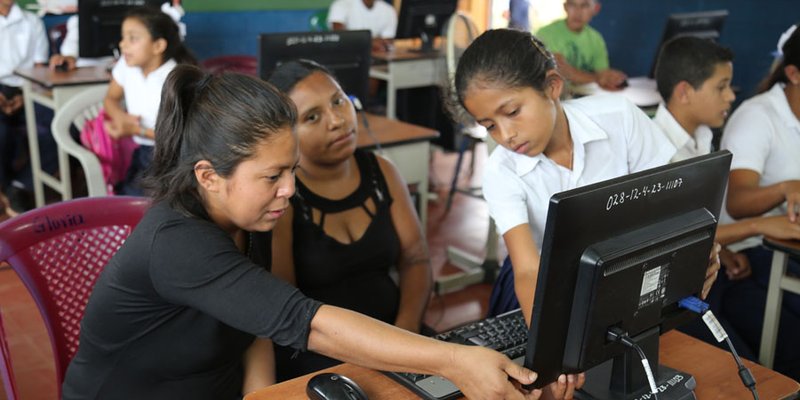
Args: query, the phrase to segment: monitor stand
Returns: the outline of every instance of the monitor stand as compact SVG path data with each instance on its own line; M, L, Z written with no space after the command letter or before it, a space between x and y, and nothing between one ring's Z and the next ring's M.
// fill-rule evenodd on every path
M419 48L415 48L410 50L411 52L427 54L428 53L436 53L438 50L434 47L435 37L435 32L430 32L422 31L420 35L421 44Z
M653 400L639 354L634 349L628 349L625 353L590 369L586 373L586 383L583 388L575 394L575 399L588 400ZM658 328L654 328L632 339L642 347L651 365L659 365L655 378L658 391L658 400L696 400L693 390L696 386L696 381L692 375L658 364Z

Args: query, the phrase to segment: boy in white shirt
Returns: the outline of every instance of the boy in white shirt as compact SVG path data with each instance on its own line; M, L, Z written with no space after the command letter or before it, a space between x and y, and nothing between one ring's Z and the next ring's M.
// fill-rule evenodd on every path
M678 150L672 158L673 162L707 154L712 151L712 128L720 128L724 124L735 98L731 85L733 70L731 51L709 40L692 37L681 37L667 43L660 54L655 73L658 89L664 101L659 107L654 119L666 136ZM708 299L713 311L726 327L740 352L753 357L758 347L767 292L751 279L750 259L744 254L725 249L719 254L725 272L714 285ZM724 246L761 235L785 238L800 239L800 226L783 215L779 216L750 218L730 223L720 223L717 230L716 241ZM785 373L792 374L792 365L800 365L800 352L786 349L792 347L790 335L795 336L800 328L800 319L791 312L783 312L779 343L784 342L781 362L775 363ZM704 327L689 327L688 332L714 344L718 343L704 332Z
M397 16L394 8L383 0L336 0L331 5L328 16L328 24L332 30L357 30L366 29L371 31L373 39L373 50L386 50L389 43L388 39L394 38L397 26Z

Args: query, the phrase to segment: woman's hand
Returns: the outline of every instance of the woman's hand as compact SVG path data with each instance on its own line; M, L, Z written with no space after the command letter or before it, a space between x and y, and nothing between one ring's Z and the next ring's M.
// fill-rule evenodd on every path
M800 180L789 180L781 183L781 187L787 204L787 212L790 222L798 222L798 214L800 214Z
M557 380L549 385L543 392L542 399L565 400L569 400L574 398L575 390L582 388L585 382L585 374L583 373L578 374L560 375Z
M543 391L538 389L529 392L515 385L513 381L525 385L531 384L536 380L537 374L515 363L501 353L485 348L477 346L456 346L453 354L450 369L442 374L457 386L468 399L473 400L506 399L531 400L539 399Z

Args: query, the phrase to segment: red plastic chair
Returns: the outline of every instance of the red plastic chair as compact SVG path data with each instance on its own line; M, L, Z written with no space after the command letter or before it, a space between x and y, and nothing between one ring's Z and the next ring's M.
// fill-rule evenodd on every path
M97 277L140 220L150 204L148 198L117 196L108 197L83 198L59 203L32 210L0 224L0 261L6 261L19 276L35 301L42 316L48 332L55 360L58 394L61 399L61 386L67 366L78 348L80 324L89 296ZM0 370L8 400L15 400L17 395L10 355L2 322L0 317Z
M212 57L201 62L202 67L210 73L216 73L226 71L236 72L253 76L257 76L257 57L246 55L227 55L225 56Z

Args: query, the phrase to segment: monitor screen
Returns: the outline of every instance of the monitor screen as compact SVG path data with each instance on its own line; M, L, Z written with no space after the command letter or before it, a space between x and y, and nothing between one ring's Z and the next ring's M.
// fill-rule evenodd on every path
M259 39L259 55L258 66L259 76L266 81L277 66L284 62L303 58L312 60L328 68L336 77L346 94L358 97L363 103L367 96L369 80L369 70L371 63L371 34L369 30L351 31L279 33L273 34L260 34Z
M677 302L687 296L698 295L702 289L728 175L731 155L727 150L555 194L549 205L525 364L540 375L534 386L540 387L557 379L559 374L587 371L587 388L598 379L592 379L591 368L626 355L626 347L608 340L608 331L613 328L623 331L636 341L641 341L650 362L657 364L658 336L696 316L678 307ZM639 382L634 377L643 369L637 355L622 383L633 386L633 392L648 389L644 373ZM628 398L629 393L622 395L616 393L609 398ZM599 390L608 390L608 384Z
M433 51L433 46L434 38L441 35L446 21L455 13L458 1L456 0L403 0L400 7L397 29L395 38L399 39L408 38L420 38L422 42L420 51Z
M656 62L662 47L670 40L678 37L687 36L693 36L716 41L719 39L723 25L728 14L728 10L716 10L712 11L707 11L675 14L671 14L668 18L652 64L650 74L650 78L654 77Z
M118 46L121 39L121 27L125 16L130 8L142 6L150 6L158 9L166 0L79 0L78 5L79 31L79 56L89 58L102 57L114 55L114 51Z

